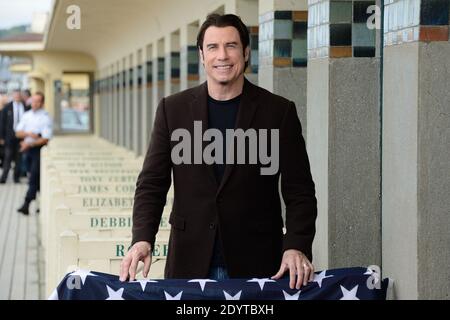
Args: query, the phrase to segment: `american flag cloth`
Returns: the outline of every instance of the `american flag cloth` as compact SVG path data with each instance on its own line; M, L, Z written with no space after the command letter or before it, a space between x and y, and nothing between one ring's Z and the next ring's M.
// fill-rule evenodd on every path
M385 300L389 283L388 277L380 281L379 273L370 268L355 267L351 268L334 269L316 272L313 280L299 290L289 288L289 273L287 272L283 278L276 280L265 278L214 280L206 279L178 279L138 280L130 282L121 282L118 276L114 275L80 269L66 275L48 299L53 300Z

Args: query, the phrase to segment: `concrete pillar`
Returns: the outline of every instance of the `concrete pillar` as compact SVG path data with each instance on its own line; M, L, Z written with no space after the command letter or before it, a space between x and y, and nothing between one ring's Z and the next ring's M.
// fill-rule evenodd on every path
M111 143L113 141L114 131L113 123L114 117L114 103L113 99L114 95L114 74L113 67L112 65L108 68L109 74L109 82L108 103L108 111L109 109L108 116L108 139Z
M307 99L307 146L318 202L317 232L313 247L313 255L317 269L357 266L381 265L380 143L380 102L379 57L375 57L376 30L368 28L366 23L370 15L366 13L367 7L374 1L342 1L314 0L309 2L308 36ZM303 80L298 86L303 87Z
M133 68L133 58L131 54L127 60L128 60L127 64L128 68L127 77L127 95L126 100L127 102L125 110L125 117L126 121L125 126L126 131L125 135L126 139L126 148L130 150L132 149L133 140L132 131L132 125L134 104L133 99L134 99L133 88L133 79L134 75Z
M450 222L450 160L450 117L448 111L450 103L450 54L449 31L449 1L423 1L385 1L385 19L383 93L383 107L382 208L383 274L395 279L394 288L396 297L400 299L450 299L450 234L449 230Z
M105 139L106 139L106 127L105 118L107 111L106 113L105 104L105 95L107 87L107 79L104 70L101 71L100 90L100 108L101 128L101 137Z
M117 103L116 96L117 83L116 74L116 67L114 63L111 67L112 77L112 106L111 104L112 110L112 117L111 115L112 120L111 125L112 129L112 133L111 142L115 144L116 144L117 134L116 128L114 124L115 124L116 118L117 117L116 112L116 107Z
M258 53L259 31L259 22L258 7L259 5L258 0L236 0L232 6L226 9L230 8L231 12L226 12L235 14L239 16L248 28L250 36L250 42L251 54L249 64L247 70L246 68L245 76L248 80L257 85L258 83L258 60L259 58Z
M141 155L143 150L142 145L143 135L142 133L144 124L142 119L145 119L146 105L146 85L145 87L146 79L146 75L145 71L146 69L145 56L143 56L143 51L141 48L138 52L138 64L137 87L138 88L137 95L137 99L138 113L136 121L137 132L136 135L136 154Z
M143 155L147 151L150 138L150 134L152 126L153 120L153 91L154 87L153 78L153 45L148 45L146 49L146 60L144 74L144 87L146 88L144 98L144 112L142 118L143 123L142 128L142 149Z
M166 90L168 91L169 86L165 79L167 78L167 74L166 69L167 69L165 59L165 40L166 39L162 38L158 40L157 47L157 59L156 63L157 85L157 103L161 102L160 101L165 95Z
M167 96L179 92L180 88L180 31L178 30L171 33L166 37L165 44L165 96Z
M307 71L306 67L307 63L307 31L308 9L307 0L296 1L280 0L259 0L259 60L258 83L261 86L272 92L283 96L295 102L298 114L304 130L303 134L306 140L306 85Z
M139 122L140 116L140 95L141 91L139 82L141 78L142 67L140 65L139 56L139 52L133 54L133 77L132 82L133 90L132 88L133 98L133 106L131 127L132 143L131 148L137 155L139 151L139 138L140 120Z
M120 76L121 72L120 65L120 61L116 62L115 83L115 113L114 130L116 134L115 140L115 144L120 145L120 119L121 121L120 112L120 103L121 105L120 94L121 87Z
M126 72L125 71L125 62L123 58L120 62L119 75L119 104L118 102L119 108L118 130L119 132L119 145L123 147L125 146L124 122L125 98L125 76Z
M180 29L180 90L184 90L198 85L199 79L199 59L198 50L196 46L196 39L199 27L199 22L197 21L186 26Z
M98 70L96 73L95 71L94 92L94 102L93 117L95 117L91 120L94 121L94 134L97 136L101 136L101 132L100 131L101 127L100 120L100 76Z

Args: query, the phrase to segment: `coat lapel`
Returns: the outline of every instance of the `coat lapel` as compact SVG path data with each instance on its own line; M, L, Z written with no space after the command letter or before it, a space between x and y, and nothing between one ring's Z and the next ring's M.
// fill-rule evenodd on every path
M255 95L254 85L249 82L245 77L244 79L244 85L240 102L236 121L235 128L236 129L240 128L246 131L250 126L258 105ZM218 188L216 196L220 193L235 168L235 163L231 164L226 164L225 168L224 175Z
M208 111L207 100L208 94L207 87L207 83L206 81L198 87L194 93L194 98L191 103L190 107L193 121L201 121L202 127L202 138L204 133L209 127L208 116ZM215 175L213 165L208 165L204 163L202 157L202 166L204 166L210 179L217 189L218 185ZM202 140L202 154L203 156L203 151L207 145L207 142ZM190 133L193 135L193 132Z

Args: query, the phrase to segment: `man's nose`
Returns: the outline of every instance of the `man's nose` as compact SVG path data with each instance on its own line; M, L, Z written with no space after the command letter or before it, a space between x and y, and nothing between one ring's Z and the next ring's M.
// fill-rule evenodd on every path
M219 46L219 50L217 58L220 60L226 60L228 58L228 54L226 49L225 46Z

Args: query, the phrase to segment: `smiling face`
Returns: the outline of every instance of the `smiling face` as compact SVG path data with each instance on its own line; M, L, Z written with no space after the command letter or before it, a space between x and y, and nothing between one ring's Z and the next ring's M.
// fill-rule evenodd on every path
M240 38L238 30L232 26L220 27L211 26L206 31L204 35L203 46L203 51L200 51L201 61L204 65L208 83L209 81L224 85L229 85L235 82L242 77L245 70L245 62L248 60L250 48L248 47L244 50Z

